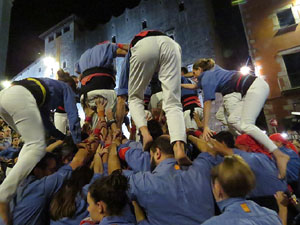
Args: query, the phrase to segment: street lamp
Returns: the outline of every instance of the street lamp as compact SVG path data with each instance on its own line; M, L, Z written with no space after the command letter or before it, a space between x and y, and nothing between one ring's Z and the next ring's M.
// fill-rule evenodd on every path
M251 70L250 67L247 66L243 66L243 68L242 66L240 70L241 74L246 75L248 75L249 74Z
M11 86L11 82L7 80L1 82L1 86L4 88L7 88Z
M52 75L53 78L54 75L54 71L57 72L59 68L59 64L55 59L55 58L48 56L43 59L44 65L46 66L45 75L49 77Z

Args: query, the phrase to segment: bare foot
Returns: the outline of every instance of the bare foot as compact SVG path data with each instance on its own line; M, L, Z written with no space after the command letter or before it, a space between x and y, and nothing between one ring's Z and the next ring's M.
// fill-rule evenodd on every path
M290 159L290 157L282 152L278 149L276 149L273 153L274 156L276 161L277 167L279 171L279 173L278 178L280 179L284 179L286 175L286 172L287 164Z
M192 161L186 156L184 149L184 143L181 141L176 141L176 142L173 147L173 151L174 151L175 158L177 161L179 165L184 166L188 166L192 165Z
M4 202L0 202L0 216L3 221L5 225L9 225L13 224L11 222L9 210L9 206L8 203Z

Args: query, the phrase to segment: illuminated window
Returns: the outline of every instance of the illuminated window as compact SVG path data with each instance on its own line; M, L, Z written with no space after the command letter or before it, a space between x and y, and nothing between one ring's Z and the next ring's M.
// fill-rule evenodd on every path
M300 52L296 53L284 55L283 54L283 58L287 71L288 75L291 85L292 88L296 87L300 87L300 62L299 64L300 58Z
M281 28L289 26L295 24L295 19L291 8L289 8L278 12L277 15L277 19L278 17L279 24Z

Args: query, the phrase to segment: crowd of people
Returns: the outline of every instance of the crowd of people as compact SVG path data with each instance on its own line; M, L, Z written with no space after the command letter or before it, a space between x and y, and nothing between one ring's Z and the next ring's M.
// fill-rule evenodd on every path
M194 63L192 72L181 66L181 46L159 30L138 33L129 44L102 42L84 52L76 64L77 77L62 70L57 71L57 79L31 78L13 82L12 86L0 92L0 200L0 225L37 225L58 224L77 225L98 224L102 225L115 224L187 225L200 224L255 224L259 225L300 224L300 206L296 197L300 195L300 168L299 147L278 133L267 136L254 124L269 94L269 86L262 78L251 75L242 75L238 71L226 70L217 65L213 59L199 59ZM210 129L211 106L217 92L223 94L223 105L217 116L228 127L228 131L217 132ZM117 91L114 64L115 57L125 57L121 71ZM76 102L81 103L85 113L85 124L80 124ZM200 101L197 88L202 90L204 105Z

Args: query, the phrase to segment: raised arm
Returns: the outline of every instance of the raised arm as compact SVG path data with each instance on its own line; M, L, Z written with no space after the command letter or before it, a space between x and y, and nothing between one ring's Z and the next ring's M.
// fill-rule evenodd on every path
M211 108L212 101L210 100L208 100L204 102L204 116L203 120L204 126L203 136L204 140L208 141L213 134L209 127L210 116Z
M197 87L198 89L197 84L181 84L182 89L183 88L190 89L197 89Z

